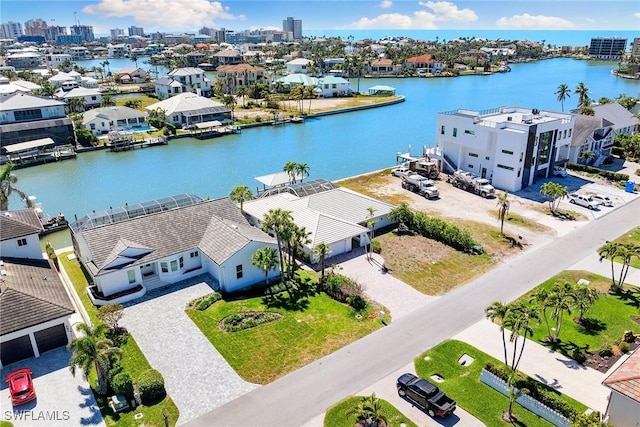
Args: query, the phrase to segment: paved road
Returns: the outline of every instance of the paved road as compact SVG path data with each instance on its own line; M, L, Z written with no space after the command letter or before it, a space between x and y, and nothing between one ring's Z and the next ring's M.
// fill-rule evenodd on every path
M484 317L483 309L495 300L510 301L557 273L575 264L608 240L613 239L639 224L640 200L635 200L603 217L559 239L510 260L469 284L459 288L379 330L270 384L246 394L188 423L189 427L230 426L301 426L334 403L365 388L404 366L425 350L465 329Z

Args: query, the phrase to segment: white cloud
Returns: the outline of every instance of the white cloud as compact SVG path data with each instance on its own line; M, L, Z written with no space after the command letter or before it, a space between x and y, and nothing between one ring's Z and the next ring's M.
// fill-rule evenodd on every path
M133 17L137 25L151 27L158 27L169 30L181 30L197 28L203 26L213 26L215 20L245 20L243 15L235 16L228 12L229 8L225 8L220 2L204 0L100 0L100 3L84 6L83 12L89 14L120 18L129 16Z
M419 4L428 8L435 12L437 21L458 22L472 22L478 20L477 14L472 9L460 9L453 3L445 1L433 2L435 1L429 1L425 2L419 2Z
M403 14L397 13L383 14L373 18L369 18L365 17L353 22L345 27L349 29L438 29L437 22L471 22L475 21L479 18L474 11L470 9L459 9L453 3L444 1L438 2L429 1L419 3L420 5L433 11L421 10L416 11L411 14Z
M533 16L526 13L522 15L514 15L511 17L501 17L496 22L497 27L501 28L520 29L570 29L575 27L574 23L565 19L557 17L540 15Z
M640 12L636 12L632 15L635 17L640 19Z
M385 9L389 8L393 6L393 2L389 0L383 0L380 4L379 6L381 9Z

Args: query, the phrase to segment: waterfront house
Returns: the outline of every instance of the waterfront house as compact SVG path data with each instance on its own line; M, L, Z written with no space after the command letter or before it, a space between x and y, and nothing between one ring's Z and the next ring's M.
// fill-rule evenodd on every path
M217 121L224 123L230 123L231 119L231 111L223 104L190 92L185 92L145 107L148 112L159 109L163 110L166 116L166 120L178 127L191 127L198 123L203 123Z
M86 106L86 109L98 107L100 106L102 99L102 92L98 89L94 88L76 87L69 90L59 89L53 96L63 101L67 104L74 98L78 98L83 100Z
M60 54L49 54L45 55L45 62L48 67L56 70L69 65L69 69L72 64L72 58L70 54L62 53Z
M217 65L229 65L240 64L244 61L242 55L239 50L235 49L228 48L220 51L212 55Z
M309 59L301 58L297 58L289 61L285 64L287 74L305 74L309 73L311 61Z
M43 230L43 226L35 210L28 207L28 209L5 211L0 212L0 253L2 257L6 257L30 259L42 259L42 251L39 240L39 235Z
M229 93L235 94L239 87L248 87L255 83L266 83L265 69L261 67L248 64L238 64L236 65L223 65L216 68L217 80L222 80L229 91Z
M64 72L59 72L47 79L50 84L57 88L62 88L66 84L68 88L76 87L79 86L79 82L75 78Z
M128 45L124 44L109 44L107 45L108 53L108 57L111 58L123 58L127 56L128 56L130 47Z
M148 113L124 106L111 106L92 109L84 113L82 122L85 127L90 130L93 135L98 136L106 134L113 131L127 131L134 130L145 124Z
M430 54L425 54L408 58L405 60L404 67L409 70L413 70L417 72L429 73L434 74L440 74L444 68L444 64L440 61L435 60Z
M31 357L38 357L43 353L67 345L72 337L69 317L75 312L73 305L58 274L51 261L43 259L41 253L39 259L13 258L3 253L0 262L0 270L2 277L0 284L0 368ZM39 242L35 233L35 244L39 249Z
M515 107L502 107L484 111L458 110L438 114L436 120L435 150L430 150L429 155L438 159L442 168L448 166L449 170L464 170L490 180L495 187L510 192L516 192L534 183L539 179L551 177L555 166L564 166L569 158L569 152L575 120L573 114Z
M596 156L594 163L595 166L599 166L605 158L611 155L614 140L616 133L613 128L613 124L602 118L579 114L575 116L575 123L572 137L569 157L569 161L573 163L579 163L582 159L582 154L586 151L592 151Z
M15 53L9 54L6 58L6 65L14 67L15 70L28 70L41 67L45 62L44 55L38 52L25 50Z
M155 92L160 98L167 98L177 94L188 92L192 92L201 96L211 97L211 81L201 68L186 67L184 68L178 68L174 69L161 78L154 82Z
M604 421L610 425L618 427L636 427L640 418L640 352L637 348L629 357L611 372L602 384L610 389L611 391L604 417Z
M148 72L141 68L130 67L128 68L120 69L114 73L114 77L118 82L123 84L144 83L149 80Z
M618 102L612 102L607 104L593 105L592 108L594 113L594 117L601 118L611 123L616 134L624 133L625 134L633 134L639 130L640 120L630 111L621 106Z
M341 77L330 76L326 76L320 79L319 78L318 86L322 91L320 95L325 98L336 97L342 97L351 96L352 92L349 81Z
M71 141L75 141L72 120L65 115L65 103L56 99L40 97L24 92L17 92L3 97L0 103L0 147L4 148L13 144L46 138L51 138L58 145L66 145Z
M401 66L397 65L394 65L392 59L382 58L373 60L368 63L364 64L366 72L374 76L387 75L392 75L396 73L401 71Z
M369 230L366 223L371 219L374 223L374 231L394 223L388 217L389 212L393 209L392 205L335 185L325 180L316 180L295 184L281 185L265 191L259 198L244 202L244 210L252 223L259 227L270 209L282 209L290 212L295 224L310 233L308 242L302 249L313 264L319 261L313 253L313 248L322 241L330 247L330 257L349 252L358 247L363 247L369 243ZM369 213L369 208L373 209L373 218Z
M318 79L314 77L309 76L305 74L290 74L283 77L278 78L273 84L279 83L290 90L299 85L306 86L312 86L314 87L318 85Z
M176 196L123 207L85 216L70 226L75 253L89 275L93 285L89 296L98 306L107 302L121 302L142 296L149 290L169 285L207 272L216 280L221 291L231 292L243 289L264 281L265 273L252 265L251 256L256 250L265 247L276 248L276 241L267 234L249 224L238 208L228 198L204 201L198 197L183 194ZM272 270L269 277L278 277L279 271Z
M0 76L0 96L4 96L12 94L18 92L24 92L29 93L42 87L34 83L22 80L11 81L8 77Z

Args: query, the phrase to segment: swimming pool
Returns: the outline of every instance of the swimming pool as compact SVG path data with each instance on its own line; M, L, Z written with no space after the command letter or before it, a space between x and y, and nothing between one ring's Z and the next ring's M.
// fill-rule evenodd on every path
M141 124L139 125L125 126L121 128L121 131L137 133L144 132L151 132L157 130L157 129L153 127L148 124Z

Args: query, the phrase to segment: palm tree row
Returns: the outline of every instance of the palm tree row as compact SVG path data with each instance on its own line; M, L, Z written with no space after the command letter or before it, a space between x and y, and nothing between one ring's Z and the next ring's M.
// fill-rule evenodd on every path
M589 95L589 90L582 81L580 82L572 92L579 96L578 103L578 109L584 109L590 106L591 102L591 99ZM568 85L563 83L559 85L554 93L557 95L557 99L561 104L563 112L564 110L564 101L571 96L571 91Z
M301 182L303 182L304 177L309 176L310 170L310 166L306 163L296 163L292 161L288 161L283 167L283 171L289 175L290 181L291 183L295 183L299 176Z
M640 259L640 245L632 243L607 242L597 250L600 257L600 262L606 259L610 260L611 266L611 283L609 291L613 293L617 293L621 292L627 275L628 273L631 261L634 257ZM616 261L620 261L621 267L617 280L614 267Z
M9 162L2 166L0 170L0 211L4 211L8 210L10 194L13 192L17 193L24 202L27 208L31 207L32 203L25 192L21 190L15 185L18 180L17 176L12 173L14 167L13 163Z

